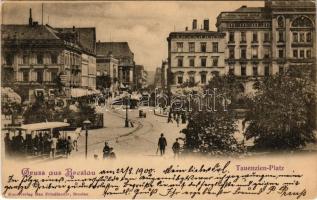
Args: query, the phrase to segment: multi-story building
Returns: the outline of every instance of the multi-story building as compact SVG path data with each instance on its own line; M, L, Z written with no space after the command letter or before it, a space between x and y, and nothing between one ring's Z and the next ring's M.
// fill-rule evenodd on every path
M118 59L114 58L115 57L111 54L106 56L102 55L97 55L97 76L107 75L111 77L112 82L116 82L118 78L118 66L119 62Z
M79 79L80 87L90 89L96 89L96 31L95 27L85 27L75 28L73 25L73 28L55 28L53 29L59 32L55 33L62 39L67 42L71 42L71 43L76 44L81 48L80 59L79 67L75 66L70 68L69 72L73 76L79 75Z
M165 60L162 61L161 70L161 85L162 89L167 89L167 76L168 66L168 62Z
M132 88L134 85L133 74L135 65L134 58L134 53L131 51L129 46L127 42L98 42L96 43L97 51L97 55L102 56L107 56L111 54L116 59L119 61L118 66L118 79L119 83L124 85L126 87Z
M168 43L168 58L169 76L170 74L169 80L172 91L186 82L196 85L206 85L212 76L226 74L224 58L225 54L225 33L222 33L209 30L209 20L204 20L203 29L198 29L196 18L193 21L192 31L186 27L185 31L173 32L170 33L167 39Z
M245 92L248 93L253 91L253 80L262 77L284 72L288 67L297 66L311 66L311 70L315 68L315 52L316 47L315 22L315 6L312 1L304 0L297 1L275 0L265 0L265 7L249 7L243 6L234 11L228 12L223 12L217 17L217 25L218 31L226 34L226 41L225 62L228 67L228 73L241 77L243 87Z
M154 78L154 85L155 89L161 89L162 87L162 82L161 77L162 79L161 72L162 71L160 67L157 67L155 71Z
M74 37L75 32L70 34L64 33L47 25L40 25L32 19L31 8L30 11L29 24L19 25L1 25L2 41L1 47L2 51L1 55L2 67L2 85L12 87L22 98L22 100L31 100L36 94L53 95L56 88L57 77L60 76L63 87L64 94L71 95L71 88L78 88L82 87L82 55L87 53L88 57L95 57L93 51L89 51L85 49L85 44L82 44L79 38ZM91 58L91 65L87 68L94 68L94 59ZM93 80L89 87L94 89Z
M147 74L145 70L144 71L144 66L142 65L135 65L134 77L135 83L135 89L139 90L140 89L144 89L142 88L146 87Z

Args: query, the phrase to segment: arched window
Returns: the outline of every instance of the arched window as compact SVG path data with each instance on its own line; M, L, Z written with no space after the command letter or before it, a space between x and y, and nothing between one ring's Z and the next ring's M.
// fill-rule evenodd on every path
M293 27L302 27L300 28L307 27L311 28L313 27L313 23L312 22L308 17L302 16L300 17L299 17L294 20L293 19L292 26Z
M279 28L283 28L284 26L284 18L281 16L280 15L277 19L278 26Z

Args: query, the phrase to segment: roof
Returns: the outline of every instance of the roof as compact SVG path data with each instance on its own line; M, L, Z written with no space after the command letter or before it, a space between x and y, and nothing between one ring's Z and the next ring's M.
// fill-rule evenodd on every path
M241 7L235 10L234 12L262 12L264 11L264 7L253 7L241 6Z
M97 41L96 46L97 55L104 55L106 56L112 54L115 58L119 59L121 58L128 57L133 59L134 58L134 54L133 53L130 49L128 42L98 42Z
M69 123L61 122L44 122L40 123L26 124L21 126L21 129L24 129L29 131L42 130L50 129L54 128L58 128L65 127L69 126Z
M95 27L83 27L78 28L55 28L59 33L60 34L72 34L76 33L79 35L77 36L81 47L95 54L96 54L96 31Z
M210 31L197 29L195 30L179 31L175 32L171 32L169 35L169 37L173 37L178 35L187 36L193 36L198 35L196 36L205 35L215 37L225 37L225 33L223 33L215 31Z
M304 8L306 7L311 8L315 8L315 1L313 0L298 0L294 1L284 0L272 0L271 3L271 7L273 8L282 7L283 8L287 7L291 7L296 9L297 8Z
M1 29L2 39L10 39L31 40L59 40L59 38L57 35L44 25L36 25L32 26L26 25L20 25L5 24L1 25Z
M271 20L270 10L268 8L262 7L253 7L241 6L241 7L233 11L226 12L222 12L218 15L217 20L240 20L238 21L245 20L251 21L258 20L262 20L260 21L267 20Z

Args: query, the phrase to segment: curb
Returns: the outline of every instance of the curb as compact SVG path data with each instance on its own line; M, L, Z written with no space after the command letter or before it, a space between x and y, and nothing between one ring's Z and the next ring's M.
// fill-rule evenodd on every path
M156 113L154 109L154 115L161 117L165 117L165 118L169 117L167 115L159 114Z

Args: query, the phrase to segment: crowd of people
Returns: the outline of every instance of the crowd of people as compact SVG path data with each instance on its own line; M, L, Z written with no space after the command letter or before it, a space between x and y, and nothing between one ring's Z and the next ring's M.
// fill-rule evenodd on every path
M9 133L6 133L4 140L5 148L5 152L6 156L11 157L17 157L15 156L21 157L30 155L31 156L41 156L55 158L57 154L65 155L67 158L71 153L75 146L70 136L63 138L59 136L61 135L54 133L56 134L51 135L46 132L39 132L32 138L30 134L23 138L21 131L20 131L17 136L13 136L11 139Z

